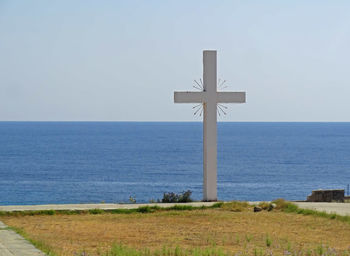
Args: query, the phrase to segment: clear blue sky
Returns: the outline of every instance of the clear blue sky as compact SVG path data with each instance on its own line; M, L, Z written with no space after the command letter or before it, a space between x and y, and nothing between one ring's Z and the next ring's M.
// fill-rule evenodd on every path
M193 79L198 79L202 73L202 49L218 49L218 76L227 80L228 90L247 91L247 104L229 106L228 115L222 121L350 121L350 1L344 1L129 1L32 1L0 0L0 120L36 120L175 121L200 121L193 115L192 104L173 104L173 90L192 90Z

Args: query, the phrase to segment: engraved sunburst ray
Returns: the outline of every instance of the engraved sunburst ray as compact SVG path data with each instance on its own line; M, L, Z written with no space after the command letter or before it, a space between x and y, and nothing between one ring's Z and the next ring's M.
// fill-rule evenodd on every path
M228 108L227 106L221 103L218 103L217 106L217 112L220 118L221 116L221 114L227 115L227 112L226 112ZM226 84L225 86L226 80L224 80L220 78L219 77L217 84L217 90L222 90L226 88L228 88L228 87Z
M219 104L217 104L217 112L220 118L222 115L227 115L227 112L226 112L228 108L227 106L221 103ZM194 110L194 116L196 116L201 117L203 113L203 105L201 102L201 104L194 105L192 109ZM194 88L200 91L204 91L204 87L201 77L198 82L195 78L193 87ZM219 78L217 84L217 88L218 90L222 90L228 87L226 84L225 86L226 80Z

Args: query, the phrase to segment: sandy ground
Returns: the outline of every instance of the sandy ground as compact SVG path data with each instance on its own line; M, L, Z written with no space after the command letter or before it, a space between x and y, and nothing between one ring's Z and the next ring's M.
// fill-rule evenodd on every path
M232 254L251 255L288 255L284 252L288 250L290 255L307 255L306 250L315 250L324 245L339 252L340 256L344 250L349 250L350 238L350 226L343 222L331 219L312 216L306 216L299 214L289 214L279 211L270 211L253 212L253 206L237 205L231 205L227 204L226 207L213 209L186 211L159 211L149 214L140 213L126 214L79 214L69 215L65 214L24 216L1 216L0 219L7 225L21 229L26 233L30 235L31 239L38 241L52 249L58 255L83 255L83 249L86 255L98 255L98 251L107 253L111 248L113 244L118 243L136 249L162 250L164 246L171 248L178 246L185 249L196 248L221 248L224 252L228 251ZM234 212L239 208L243 212ZM350 255L350 251L344 255Z

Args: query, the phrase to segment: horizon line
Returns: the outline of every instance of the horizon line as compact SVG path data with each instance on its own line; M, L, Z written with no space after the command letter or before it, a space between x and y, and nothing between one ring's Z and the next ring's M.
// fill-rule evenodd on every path
M71 123L75 122L77 123L79 122L90 123L88 122L95 123L99 122L104 123L111 123L122 122L127 123L125 122L134 123L202 123L202 121L152 121L148 121L140 120L142 121L134 120L0 120L0 123L11 122L15 123L16 122L20 123L21 122L30 122L34 123L47 122L57 123L62 122L62 123L67 122L71 122ZM350 123L350 121L217 121L217 123Z

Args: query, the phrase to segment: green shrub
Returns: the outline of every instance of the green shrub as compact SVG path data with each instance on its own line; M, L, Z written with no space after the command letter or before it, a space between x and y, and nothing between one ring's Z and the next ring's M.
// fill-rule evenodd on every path
M179 197L178 202L181 203L192 202L193 200L191 198L192 191L188 190L187 191L183 191L183 192L179 194Z
M105 210L99 209L90 209L89 212L91 214L102 214L104 211Z
M289 202L285 200L280 198L281 199L277 199L271 202L274 203L276 206L276 208L274 209L279 210L283 210L288 207L289 203L290 204Z
M143 206L138 208L137 207L136 211L142 213L148 213L153 212L150 206Z
M47 214L50 215L55 215L56 211L54 210L47 210Z
M216 203L209 207L212 208L220 208L225 204L222 202L218 202ZM205 208L205 206L201 206L204 208Z
M191 198L192 191L188 190L187 191L183 191L182 193L177 194L173 192L164 193L163 195L163 199L160 201L163 203L182 203L191 202L193 201Z
M271 239L267 234L265 242L267 247L270 247L272 243L272 240Z
M257 205L264 210L268 210L271 206L271 204L267 202L261 202Z

